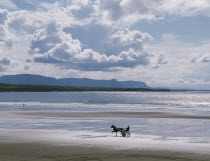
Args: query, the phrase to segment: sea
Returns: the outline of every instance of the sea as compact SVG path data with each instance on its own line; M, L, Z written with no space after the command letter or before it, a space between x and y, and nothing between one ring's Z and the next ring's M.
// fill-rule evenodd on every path
M210 145L210 119L168 118L82 118L52 117L21 115L19 113L42 112L72 112L76 111L99 112L157 112L172 113L197 116L210 116L210 92L200 91L188 91L184 92L0 92L0 142L28 142L32 141L70 145L99 146L103 146L115 148L135 148L144 149L148 148L161 149L172 149L190 151L197 151L209 153ZM131 136L127 138L120 137L119 133L117 137L112 132L111 125L125 128L130 125Z

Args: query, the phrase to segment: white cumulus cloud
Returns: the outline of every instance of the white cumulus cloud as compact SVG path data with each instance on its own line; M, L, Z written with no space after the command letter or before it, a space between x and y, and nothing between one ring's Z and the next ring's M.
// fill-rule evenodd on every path
M119 29L115 32L113 33L111 37L112 43L114 43L114 45L119 45L121 47L125 47L138 49L142 49L142 45L146 43L151 41L153 39L152 36L147 33L142 33L142 32L138 30L133 30L131 31L127 28L123 28L125 29Z
M191 61L193 63L201 62L202 63L210 63L210 53L204 53L206 54L201 54L198 56L194 57Z
M124 25L129 26L139 21L140 20L155 20L164 18L166 16L190 16L198 14L208 15L209 17L210 13L209 11L210 9L210 1L208 0L101 0L101 4L100 5L101 7L102 23L109 25L117 24L118 25Z
M14 9L17 9L17 6L14 4L16 3L14 3L10 0L1 0L0 3L0 8Z
M71 34L65 33L59 25L52 23L45 28L38 30L33 34L33 38L30 46L29 53L34 56L34 61L41 63L50 63L55 64L62 67L69 68L84 70L107 70L112 67L128 67L132 68L139 65L147 65L151 63L151 59L155 56L142 49L142 44L147 42L150 38L149 34L145 34L135 30L130 32L127 28L123 31L116 32L112 37L114 41L119 41L120 45L128 47L128 50L123 50L118 54L111 54L100 53L88 48L83 48L81 42L77 39L73 39ZM135 50L136 47L139 50Z

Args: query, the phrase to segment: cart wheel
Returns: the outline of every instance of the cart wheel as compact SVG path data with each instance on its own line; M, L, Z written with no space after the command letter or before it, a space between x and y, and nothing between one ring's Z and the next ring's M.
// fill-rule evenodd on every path
M126 132L124 131L120 131L122 136L122 137L126 137Z
M127 137L130 137L131 134L128 130L127 135Z

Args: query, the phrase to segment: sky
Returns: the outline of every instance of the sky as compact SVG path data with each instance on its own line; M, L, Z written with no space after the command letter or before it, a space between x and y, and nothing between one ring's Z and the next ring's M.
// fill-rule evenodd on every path
M35 74L59 78L82 78L105 79L145 81L150 87L178 88L203 89L210 89L210 0L0 0L0 75L27 74Z

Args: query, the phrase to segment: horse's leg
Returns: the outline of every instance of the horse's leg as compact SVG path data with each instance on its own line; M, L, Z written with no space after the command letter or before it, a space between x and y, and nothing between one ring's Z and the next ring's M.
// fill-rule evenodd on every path
M117 137L117 133L116 131L116 135Z

